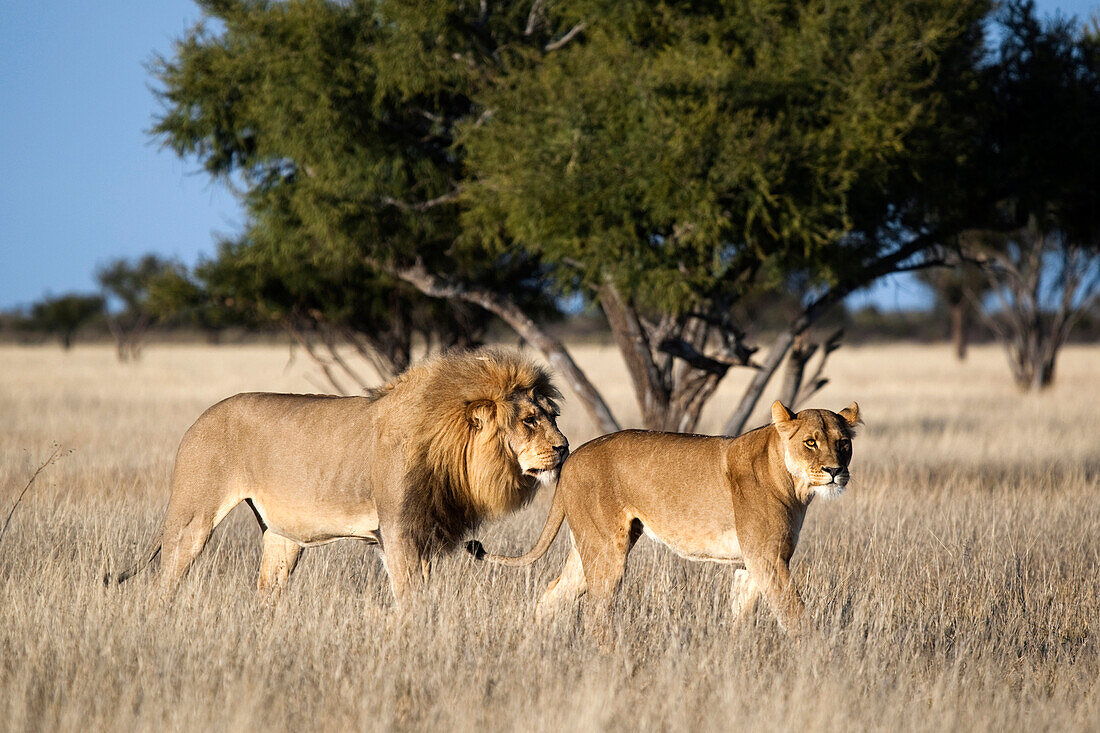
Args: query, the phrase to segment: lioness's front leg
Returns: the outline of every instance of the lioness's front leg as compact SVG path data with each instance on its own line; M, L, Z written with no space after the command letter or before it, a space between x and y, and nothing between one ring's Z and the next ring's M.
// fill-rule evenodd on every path
M761 592L760 585L754 581L752 574L745 568L736 569L731 590L731 606L735 625L739 625L745 622L754 609L759 599Z
M803 632L804 605L791 578L787 562L780 557L770 558L764 556L746 557L745 563L752 580L753 585L758 586L775 614L782 628L789 634L797 636Z

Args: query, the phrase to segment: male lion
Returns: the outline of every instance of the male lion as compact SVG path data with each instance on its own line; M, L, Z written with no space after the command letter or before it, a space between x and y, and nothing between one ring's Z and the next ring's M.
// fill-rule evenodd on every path
M263 552L257 588L276 592L285 586L303 548L352 537L380 545L396 601L402 606L437 552L451 548L481 520L519 509L533 494L539 482L553 481L569 447L556 425L558 393L546 371L513 353L484 349L429 358L365 397L343 397L257 393L235 395L209 408L184 435L176 457L171 496L159 539L146 558L117 578L122 583L161 554L159 583L163 592L172 589L201 550L219 522L242 500L252 508L263 532Z
M536 608L540 619L566 608L587 591L590 596L588 613L592 619L606 618L608 607L622 576L627 554L643 532L683 557L694 560L737 564L732 601L736 618L745 616L763 593L785 631L799 634L804 607L790 576L788 563L795 549L808 505L816 494L829 498L841 494L848 482L851 441L860 418L856 402L838 413L813 409L793 414L778 400L772 406L773 423L735 438L628 430L607 435L588 442L575 451L563 467L546 523L536 546L522 557L488 556L475 540L466 546L473 555L511 566L526 566L541 557L552 543L564 519L568 519L573 545L561 576L550 585Z

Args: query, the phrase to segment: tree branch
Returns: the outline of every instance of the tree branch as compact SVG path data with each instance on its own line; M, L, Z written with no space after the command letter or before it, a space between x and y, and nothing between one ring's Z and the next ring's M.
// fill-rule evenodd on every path
M461 192L460 188L456 188L449 192L432 199L422 202L410 203L398 200L388 196L382 197L381 202L386 205L392 206L406 212L423 212L438 206L451 203L458 199Z
M614 432L620 429L618 422L598 391L576 363L565 346L543 330L513 302L485 288L473 287L444 278L428 271L420 259L410 266L383 265L379 262L368 260L368 264L403 280L429 296L456 299L475 304L501 318L529 343L544 354L550 363L568 383L597 427L604 432Z
M544 51L548 53L558 50L570 42L575 36L583 31L587 25L584 21L577 24L558 40L550 42L544 46Z

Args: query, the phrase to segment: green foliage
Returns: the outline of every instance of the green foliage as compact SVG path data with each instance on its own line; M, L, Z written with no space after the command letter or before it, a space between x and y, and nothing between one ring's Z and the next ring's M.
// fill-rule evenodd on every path
M177 266L172 263L154 254L146 254L133 261L122 258L113 260L96 269L96 278L108 299L114 299L120 307L118 317L131 321L152 318L152 312L150 304L150 287L152 283Z
M557 271L564 281L591 291L609 280L626 296L661 311L680 311L721 297L736 298L753 285L777 286L798 270L819 284L832 284L856 263L880 250L879 231L903 224L917 206L908 200L930 161L921 158L949 120L944 91L966 80L943 75L957 58L971 58L980 39L976 24L987 5L975 2L782 2L739 0L712 4L632 2L590 3L585 39L512 70L478 98L493 116L490 124L465 123L462 140L474 178L465 229L473 237L503 219L505 232L547 261L567 265Z
M454 123L475 109L471 97L482 77L470 56L480 54L499 26L518 23L497 13L478 26L478 8L447 3L329 2L306 0L283 3L225 1L202 4L223 29L216 34L200 23L176 45L174 56L153 62L166 109L152 132L180 155L197 157L211 175L242 184L250 222L242 241L220 251L225 261L206 264L201 275L221 297L245 303L256 318L287 323L291 316L313 318L363 333L427 331L448 343L476 338L487 316L429 299L375 270L376 262L424 260L437 270L508 293L525 306L543 313L553 310L539 263L521 252L491 253L477 247L457 248L459 189L465 162L453 145Z
M1002 222L1020 229L1034 216L1042 229L1064 231L1070 241L1100 247L1100 159L1100 35L1086 31L1076 20L1057 17L1042 21L1037 17L1033 1L1007 3L998 17L1003 36L995 55L985 69L986 110L983 136L978 145L985 156L981 164Z

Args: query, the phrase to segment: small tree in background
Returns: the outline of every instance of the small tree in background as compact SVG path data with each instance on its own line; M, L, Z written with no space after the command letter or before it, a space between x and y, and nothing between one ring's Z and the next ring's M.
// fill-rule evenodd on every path
M1014 382L1021 391L1045 389L1053 383L1058 352L1065 343L1075 323L1090 310L1100 294L1100 248L1075 244L1060 230L1045 231L1034 222L1013 235L986 236L983 243L971 243L969 252L983 263L983 270L991 295L984 309L975 301L985 321L1005 348Z
M139 360L150 327L157 315L150 302L150 286L174 267L173 263L154 254L147 254L133 261L120 258L99 267L96 272L96 278L104 292L107 305L107 323L116 343L118 359L123 362Z
M104 301L102 297L94 295L68 294L54 297L47 297L32 305L27 327L58 336L62 347L67 350L71 348L76 334L82 328L104 314Z
M951 340L956 358L961 361L966 359L973 321L982 317L981 301L988 289L986 275L980 268L969 262L959 262L954 265L924 270L918 274L922 282L932 290L935 298L935 310L948 316Z
M211 299L203 284L182 264L171 263L151 280L148 286L147 307L158 323L197 329L204 333L209 343L218 343L225 328L235 326L251 327L255 323L234 309L224 307Z

